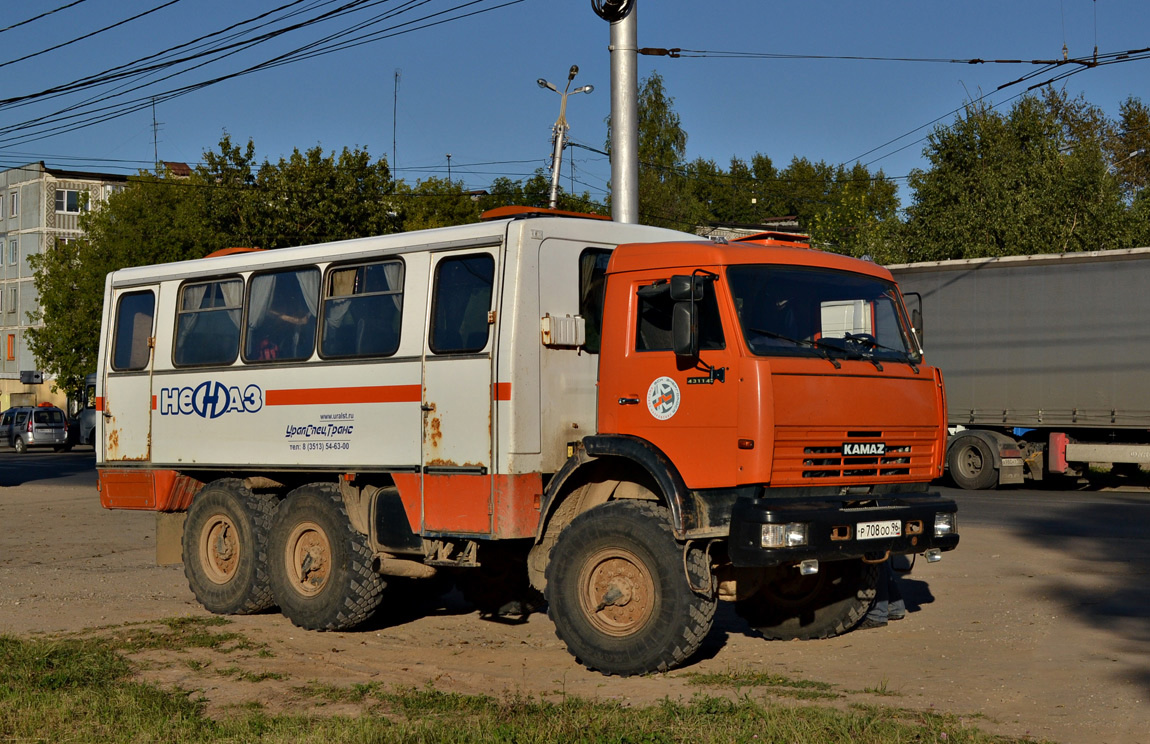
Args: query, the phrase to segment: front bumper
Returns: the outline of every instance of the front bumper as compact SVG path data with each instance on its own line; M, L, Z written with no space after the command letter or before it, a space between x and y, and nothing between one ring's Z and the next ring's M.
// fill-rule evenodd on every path
M825 561L853 559L882 560L888 555L916 554L935 549L943 551L953 550L960 541L956 526L948 535L935 536L935 514L957 512L957 503L938 494L880 496L857 501L819 501L787 502L769 498L741 498L733 505L728 551L733 565L744 567L765 567L791 564L810 559ZM762 547L763 526L767 524L806 524L807 544L791 547ZM865 523L890 523L899 522L898 535L868 539L859 539L858 526Z

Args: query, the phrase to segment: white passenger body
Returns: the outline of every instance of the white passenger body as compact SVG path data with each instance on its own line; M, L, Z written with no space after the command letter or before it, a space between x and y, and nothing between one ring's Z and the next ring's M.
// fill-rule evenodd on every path
M293 248L252 252L118 271L108 275L99 368L97 457L100 467L187 470L305 470L351 472L484 472L508 474L554 472L566 458L566 443L595 431L597 357L570 346L544 346L540 318L566 319L580 314L580 256L587 250L611 250L619 243L684 238L680 232L594 220L547 217L509 220ZM402 262L402 308L398 347L392 355L345 359L323 358L318 344L307 358L290 361L244 359L245 337L235 360L225 364L179 365L175 355L178 308L183 288L207 281L238 279L243 281L244 329L253 310L253 278L268 272L315 267L326 291L333 269L392 258ZM495 267L486 341L480 349L463 353L436 353L430 342L435 276L442 261L487 255ZM118 316L120 305L148 295L154 296L154 318ZM136 348L117 365L113 353L127 346ZM324 327L325 307L317 307L318 327Z

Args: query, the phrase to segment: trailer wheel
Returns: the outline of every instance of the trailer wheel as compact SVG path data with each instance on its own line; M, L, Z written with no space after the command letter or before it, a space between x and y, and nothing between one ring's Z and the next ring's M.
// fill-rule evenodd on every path
M959 487L968 490L983 490L993 488L997 483L998 476L994 467L993 454L984 440L975 436L963 436L953 443L948 454L948 469L953 480Z
M273 496L256 496L237 479L225 479L209 483L195 496L188 511L182 537L182 553L185 575L192 591L199 603L213 614L249 614L263 611L274 605L267 565L267 549L268 533L277 502Z
M672 535L669 511L649 501L611 501L580 514L561 532L551 554L547 570L548 613L555 624L557 635L584 667L607 674L631 675L666 670L682 663L697 650L712 626L716 605L708 562L702 550L691 550L684 561L684 549ZM693 591L692 586L708 590L705 595ZM690 583L684 570L686 564L691 575Z
M774 575L750 598L736 602L736 611L754 628L769 640L809 640L833 637L848 631L862 619L874 601L879 573L877 565L863 563L860 559L822 563L817 574L804 576L794 567L773 568Z
M315 630L345 630L360 624L371 616L382 600L384 580L371 569L372 554L365 536L353 529L337 486L329 484L310 484L294 490L281 505L272 525L269 552L272 589L283 614L299 627Z

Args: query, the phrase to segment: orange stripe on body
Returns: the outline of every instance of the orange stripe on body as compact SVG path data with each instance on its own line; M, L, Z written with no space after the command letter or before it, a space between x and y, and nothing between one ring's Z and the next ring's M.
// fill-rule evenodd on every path
M498 401L511 401L511 383L497 383L492 383L492 399Z
M422 385L407 385L306 389L265 390L265 404L269 406L284 405L309 405L330 404L416 402L422 402Z
M104 397L95 397L95 411L101 411L105 410L105 401Z

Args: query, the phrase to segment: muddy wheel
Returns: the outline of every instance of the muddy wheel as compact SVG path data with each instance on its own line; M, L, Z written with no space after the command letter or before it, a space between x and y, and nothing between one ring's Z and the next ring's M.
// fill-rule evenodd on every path
M182 538L184 570L191 590L201 605L215 614L250 614L265 610L274 605L267 564L268 534L277 503L273 496L256 496L237 479L225 479L210 483L197 493L188 511Z
M281 505L272 526L270 538L270 571L274 596L283 614L299 627L315 630L345 630L358 625L370 617L382 600L384 580L371 569L371 553L365 536L353 529L337 487L329 484L312 484L295 489Z
M708 564L703 551L691 550L686 560L692 581L685 574L683 547L673 538L669 510L647 501L611 501L579 515L559 535L548 564L546 594L549 615L555 624L557 634L583 666L608 674L630 675L667 670L684 662L697 650L713 624L716 603ZM694 592L692 584L706 594Z
M993 488L997 484L998 476L994 466L993 454L984 440L974 436L965 436L953 443L948 455L948 469L953 480L959 487L968 490L983 490Z
M861 620L874 600L879 573L877 565L850 560L821 563L818 574L804 576L794 567L770 569L773 573L760 590L747 599L736 602L736 611L766 638L774 640L807 640L833 637L849 631Z

